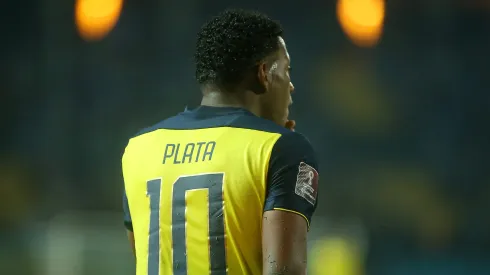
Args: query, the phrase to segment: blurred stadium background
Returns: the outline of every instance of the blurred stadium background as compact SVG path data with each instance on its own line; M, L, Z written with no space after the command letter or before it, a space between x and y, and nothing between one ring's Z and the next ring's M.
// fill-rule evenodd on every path
M321 199L311 230L310 275L469 275L490 274L490 130L489 59L490 43L490 1L456 0L345 0L333 1L146 0L12 1L3 1L0 10L1 33L0 120L2 129L0 163L0 275L79 275L134 274L134 265L122 223L120 158L128 138L139 129L200 102L200 93L193 79L192 57L196 32L206 19L227 7L256 8L283 22L294 68L293 77L297 92L294 97L293 118L297 120L298 130L308 136L318 151L322 166Z

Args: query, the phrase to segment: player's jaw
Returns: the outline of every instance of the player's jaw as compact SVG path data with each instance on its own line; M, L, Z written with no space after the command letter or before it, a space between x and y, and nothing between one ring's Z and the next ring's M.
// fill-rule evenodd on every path
M290 119L289 116L290 112L289 109L289 105L288 105L285 107L281 107L276 105L275 112L273 113L270 114L272 115L268 118L273 121L277 124L285 127L287 123Z
M290 119L289 117L290 111L289 109L291 105L291 104L289 100L288 101L286 104L282 103L281 104L277 106L276 121L279 125L285 126L286 124Z
M286 108L285 107L284 116L284 120L287 122L289 119L290 110L289 109L291 105L291 104L290 102Z

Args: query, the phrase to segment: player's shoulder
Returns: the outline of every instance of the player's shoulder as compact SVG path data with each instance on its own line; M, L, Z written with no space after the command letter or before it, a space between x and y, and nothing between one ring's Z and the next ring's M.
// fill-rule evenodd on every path
M291 150L294 147L300 147L298 148L303 149L306 147L310 148L312 147L311 143L308 138L304 135L300 133L292 131L287 131L289 132L282 133L280 138L276 141L277 146L286 148L290 147Z
M312 148L311 144L307 137L302 134L298 132L292 131L269 120L265 119L255 116L250 116L246 117L242 117L234 122L234 127L241 128L245 128L260 131L278 134L280 135L275 144L274 148L288 148L290 152L293 147L297 148L301 150L305 148Z
M254 115L250 115L248 116L240 116L229 125L229 127L248 129L258 131L278 134L283 135L291 133L295 133L290 130L271 121Z
M316 155L313 147L311 143L307 137L302 134L297 132L290 131L283 134L279 137L275 143L271 153L271 160L279 158L280 159L286 158L287 159L300 159L307 158L316 161Z

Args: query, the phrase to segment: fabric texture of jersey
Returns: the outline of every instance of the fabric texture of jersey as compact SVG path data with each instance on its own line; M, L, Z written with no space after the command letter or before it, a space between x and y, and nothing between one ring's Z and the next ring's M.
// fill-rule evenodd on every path
M125 150L122 162L125 185L123 200L126 227L134 232L136 248L137 275L188 274L192 275L219 274L262 274L262 249L261 244L263 212L274 209L293 212L304 217L309 224L317 203L318 166L310 142L300 134L292 132L269 121L260 118L243 109L210 107L201 106L191 111L186 111L142 131L130 140Z

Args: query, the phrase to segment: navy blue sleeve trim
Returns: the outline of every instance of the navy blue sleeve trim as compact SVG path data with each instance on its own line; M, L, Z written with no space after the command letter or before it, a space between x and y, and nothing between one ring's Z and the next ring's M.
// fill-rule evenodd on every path
M133 227L132 222L126 222L125 220L124 224L125 228L130 231L133 232Z
M275 144L271 154L268 173L266 198L264 211L275 210L280 210L292 212L300 215L304 217L309 225L313 214L317 206L318 184L318 165L314 151L310 143L302 134L291 132L282 135Z
M127 229L131 231L133 231L133 228L132 221L129 209L128 200L126 194L126 193L124 190L123 197L123 201L124 219L124 224Z

